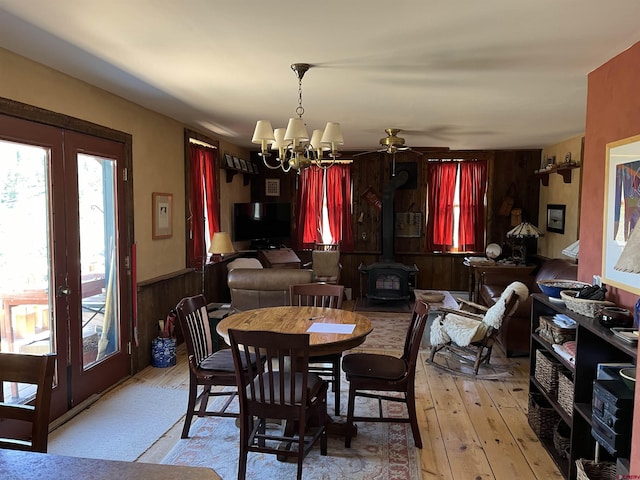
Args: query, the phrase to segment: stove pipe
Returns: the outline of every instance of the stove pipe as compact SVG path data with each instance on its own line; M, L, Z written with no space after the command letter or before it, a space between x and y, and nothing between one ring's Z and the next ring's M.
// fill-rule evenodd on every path
M394 256L394 202L393 202L395 190L403 185L408 181L409 175L406 170L402 170L391 178L391 180L383 187L382 202L382 262L393 262Z

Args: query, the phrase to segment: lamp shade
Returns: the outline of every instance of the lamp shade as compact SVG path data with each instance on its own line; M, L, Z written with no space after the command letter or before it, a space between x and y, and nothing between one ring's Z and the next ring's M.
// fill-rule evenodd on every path
M256 125L252 139L252 143L260 144L264 141L271 142L275 140L274 133L272 126L270 122L266 120L258 120Z
M634 228L614 268L614 270L633 273L640 273L640 226L639 228L640 222L638 222Z
M332 122L328 122L325 127L323 135L321 141L323 143L329 143L333 145L340 145L344 144L344 140L341 128L340 123Z
M235 252L234 248L229 235L227 232L215 232L212 238L211 245L209 249L209 253L221 255L229 254Z
M329 146L325 143L322 142L323 134L323 130L317 129L313 131L310 143L312 148L315 150L321 150L326 151L330 150Z
M306 128L302 119L303 118L290 118L288 123L284 137L285 140L296 142L306 141L310 139Z
M533 225L528 222L523 222L518 225L512 229L507 232L507 237L524 238L537 238L542 235L540 231Z

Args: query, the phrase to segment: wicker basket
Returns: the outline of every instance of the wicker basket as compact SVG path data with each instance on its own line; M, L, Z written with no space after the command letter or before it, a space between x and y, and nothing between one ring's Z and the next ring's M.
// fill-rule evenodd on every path
M556 450L561 458L566 458L569 449L571 429L564 421L560 420L556 423L554 430L553 439L554 446Z
M617 480L617 472L616 463L610 462L601 462L597 463L591 460L583 459L578 459L576 462L577 471L576 480Z
M540 349L536 351L536 360L534 376L544 390L548 393L551 398L557 398L558 388L558 373L561 367L561 364L553 359L549 354Z
M557 399L559 404L564 411L572 418L573 412L574 384L571 379L566 373L561 371L558 375L558 394Z
M608 306L614 306L615 304L611 302L576 298L578 292L574 291L561 291L560 294L568 309L588 317L594 318L598 316L602 308Z
M553 438L555 427L560 418L558 414L552 406L551 407L542 394L536 393L529 393L529 403L527 416L529 425L539 438Z
M539 326L537 330L538 334L545 340L553 344L561 344L567 341L575 340L576 328L563 328L553 322L553 317L545 316L539 316Z

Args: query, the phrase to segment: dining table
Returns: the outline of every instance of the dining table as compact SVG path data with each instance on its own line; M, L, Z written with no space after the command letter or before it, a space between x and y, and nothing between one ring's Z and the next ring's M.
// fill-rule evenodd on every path
M310 346L309 350L310 356L316 356L338 354L361 345L366 340L366 336L373 330L370 320L364 315L354 312L340 309L306 306L280 306L254 309L235 313L223 319L217 326L217 333L230 345L228 329L268 331L283 333L309 333ZM329 418L327 429L328 433L345 436L346 423ZM357 436L357 427L354 423L350 436Z
M223 319L216 327L217 333L229 344L229 329L269 331L283 333L309 333L310 350L310 356L318 356L334 354L338 354L361 345L372 330L371 321L365 316L355 312L340 309L306 306L279 306L275 307L260 308L234 313Z

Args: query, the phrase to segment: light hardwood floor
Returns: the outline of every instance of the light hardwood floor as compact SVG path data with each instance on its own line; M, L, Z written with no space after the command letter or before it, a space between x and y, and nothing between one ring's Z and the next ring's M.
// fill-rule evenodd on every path
M495 348L492 361L495 365L507 367L514 375L498 375L495 379L477 378L452 374L427 362L429 350L422 350L416 373L417 407L423 441L421 455L423 479L475 480L480 479L545 479L562 478L553 461L537 439L527 422L528 394L528 358L506 359L499 348ZM178 364L174 367L163 369L149 367L128 380L172 388L188 388L188 375L184 347L178 348ZM160 462L179 438L182 426L182 420L169 432L137 460L154 463ZM383 352L395 355L399 352Z

